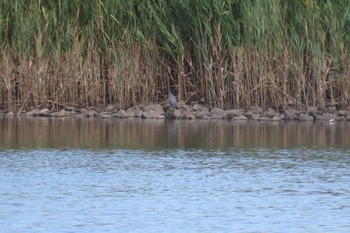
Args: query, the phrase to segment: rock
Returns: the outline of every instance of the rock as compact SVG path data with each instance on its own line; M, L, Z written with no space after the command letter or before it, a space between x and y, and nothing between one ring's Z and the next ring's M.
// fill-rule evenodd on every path
M240 115L231 119L236 120L248 120L248 118L247 117L243 115Z
M228 114L225 110L217 108L215 108L211 110L211 118L214 119L222 119L227 118L227 114Z
M270 119L273 121L281 121L282 119L281 115L279 114L277 114Z
M24 116L33 117L34 116L38 116L40 112L40 110L39 109L35 109L33 110L32 110L28 112L25 113Z
M238 109L234 109L232 110L228 110L226 111L227 115L227 118L231 119L242 115L244 113L240 110Z
M50 116L51 114L50 110L46 108L45 108L41 110L40 109L38 116Z
M254 112L248 111L243 114L247 119L249 119L253 118L253 116L257 115L253 113Z
M210 115L211 114L207 111L198 111L194 112L195 119L196 118L200 118L209 117Z
M326 108L327 113L331 113L334 114L338 111L337 110L335 106L330 106Z
M68 107L70 106L64 108L64 109L68 115L73 115L77 114L78 110L76 108L72 107Z
M105 110L108 112L117 113L119 111L120 107L121 106L109 104L106 108Z
M277 115L279 113L277 112L273 109L272 108L268 108L265 112L264 110L261 115L264 117L271 118L271 119Z
M156 112L160 112L164 113L164 111L161 105L159 104L151 104L153 105L148 105L141 107L142 111L146 112L150 112L152 111Z
M98 114L100 118L112 118L113 117L112 113L108 112L102 112Z
M195 104L192 108L193 114L195 117L196 118L203 118L207 119L210 118L210 114L211 115L208 108L204 106L199 104Z
M142 111L137 107L133 107L128 109L127 108L126 114L127 112L128 116L133 117L141 117Z
M299 111L292 109L288 109L290 110L285 110L283 116L284 114L283 119L286 120L299 120L298 117L298 116L300 113Z
M4 115L8 117L13 117L14 116L14 112L12 111L9 112Z
M83 108L80 109L80 114L84 116L85 117L89 117L89 113L87 109Z
M186 117L186 119L192 120L197 118L192 114L194 113L189 113L185 115Z
M208 112L209 112L209 109L208 108L204 106L199 104L196 104L192 107L193 111Z
M342 117L347 117L349 115L347 111L343 110L339 110L337 113L337 116Z
M87 118L88 117L97 117L98 115L97 111L93 110L88 110Z
M211 117L207 115L204 115L204 117L203 115L201 119L211 119Z
M268 121L271 119L268 117L266 117L259 114L253 114L251 118L250 119L250 120L261 121Z
M86 116L82 114L78 114L73 117L80 119L78 118L85 118Z
M141 118L146 119L164 119L164 115L160 114L160 112L158 111L146 111L148 112L144 112L141 114Z
M128 118L129 117L128 113L123 110L119 110L114 116L118 118Z
M261 114L263 112L261 108L259 107L252 107L248 110L254 114Z
M165 113L161 105L157 104L155 104L151 105L143 106L141 109L144 111L141 114L141 118L161 119L163 119Z
M194 112L193 114L192 107L188 105L183 104L185 105L180 105L178 108L179 112L180 110L181 116L180 114L179 119L195 119Z
M323 120L328 121L332 119L336 119L337 117L337 115L335 114L329 113L325 113L321 115L317 115L316 118L316 120Z
M182 105L179 105L178 109L181 113L186 114L190 112L192 112L192 107L191 107L188 105L184 105L186 104Z
M178 109L174 109L172 108L168 110L166 114L166 118L171 119L179 119L182 114L181 113Z
M95 110L88 110L84 108L81 108L80 110L80 114L84 116L85 117L97 117L98 115L97 111Z
M70 114L68 113L63 109L61 111L55 112L50 115L53 117L64 117Z
M315 118L307 113L300 113L297 118L298 120L303 121L313 121L314 119Z

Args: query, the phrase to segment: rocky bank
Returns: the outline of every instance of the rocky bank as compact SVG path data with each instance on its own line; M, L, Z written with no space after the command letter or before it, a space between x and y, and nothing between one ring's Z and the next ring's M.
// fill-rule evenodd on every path
M0 110L0 117L7 117L15 116L24 117L44 117L61 118L65 117L80 118L133 118L154 119L186 119L190 120L199 119L221 119L246 121L250 120L259 121L279 121L286 120L309 121L325 120L326 121L350 121L350 110L336 110L333 106L322 111L316 107L310 107L304 110L289 109L280 111L271 108L263 109L257 107L246 109L236 109L226 110L218 108L213 108L211 109L199 103L194 102L189 105L181 103L178 104L178 108L172 108L168 105L152 104L140 106L135 106L128 109L121 109L114 105L110 105L102 109L90 107L82 108L65 107L59 111L52 111L48 108L38 109L33 109L29 111L24 111L15 113L4 110Z

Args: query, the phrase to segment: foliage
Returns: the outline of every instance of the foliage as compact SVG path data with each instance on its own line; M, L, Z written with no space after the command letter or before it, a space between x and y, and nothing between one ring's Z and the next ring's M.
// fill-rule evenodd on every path
M0 105L9 109L28 108L32 106L47 105L56 108L67 105L92 105L97 106L117 103L125 107L148 102L161 102L165 100L168 87L175 87L178 98L187 102L204 98L209 105L227 108L255 106L285 108L292 102L298 107L313 106L325 107L327 103L350 106L350 52L350 0L298 0L292 1L270 0L177 0L173 1L159 0L142 1L138 0L117 1L111 0L72 1L14 0L0 0L0 50Z

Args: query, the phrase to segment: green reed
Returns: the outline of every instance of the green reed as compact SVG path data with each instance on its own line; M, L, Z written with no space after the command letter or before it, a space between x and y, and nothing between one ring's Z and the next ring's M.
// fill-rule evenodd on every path
M293 102L296 107L317 106L324 107L329 104L347 107L350 102L350 67L349 63L350 27L350 0L337 1L325 0L301 0L291 1L269 0L264 1L254 0L178 0L174 1L158 0L142 1L138 0L118 1L111 0L75 1L13 0L1 0L0 5L0 63L0 106L14 110L42 106L58 109L66 105L79 106L105 106L109 104L119 104L123 107L155 102L164 103L168 87L174 87L179 99L187 102L204 98L208 105L227 108L256 106L285 108Z

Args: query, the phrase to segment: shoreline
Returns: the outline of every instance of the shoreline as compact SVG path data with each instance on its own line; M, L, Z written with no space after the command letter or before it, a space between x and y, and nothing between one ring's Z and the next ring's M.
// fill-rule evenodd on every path
M36 108L29 111L14 112L0 109L0 117L35 117L68 118L99 118L103 119L110 118L130 118L153 119L166 119L189 120L202 119L207 120L214 119L248 121L328 121L333 124L336 121L350 121L350 110L337 110L332 106L323 111L315 107L310 107L304 110L298 110L294 108L290 108L286 110L277 110L270 108L264 110L258 107L253 107L246 110L242 109L234 109L226 110L218 108L211 109L201 104L195 103L188 105L179 103L176 109L170 107L169 104L164 105L158 104L151 104L139 106L135 106L125 110L120 108L116 105L109 105L105 108L89 107L81 108L67 107L63 108L59 111L52 111L47 108Z

